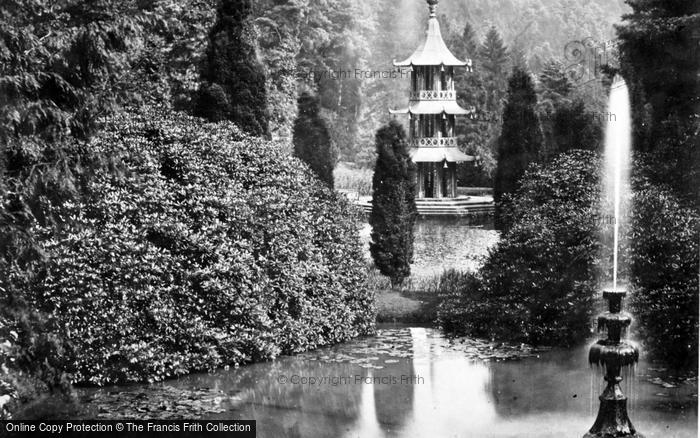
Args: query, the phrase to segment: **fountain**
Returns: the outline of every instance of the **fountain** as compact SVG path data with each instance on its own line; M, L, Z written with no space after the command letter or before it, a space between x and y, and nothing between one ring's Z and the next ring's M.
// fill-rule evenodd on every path
M642 437L636 431L628 416L627 409L627 398L620 389L621 371L626 367L631 367L639 360L639 350L634 344L620 339L632 322L631 316L622 310L622 300L626 294L624 288L618 287L618 252L621 215L622 195L627 178L630 142L630 124L628 91L624 81L617 75L611 88L609 110L616 115L615 122L609 124L606 130L605 160L606 164L606 192L612 195L614 206L613 249L613 275L612 288L603 291L603 296L608 302L608 311L598 316L598 331L607 330L607 338L599 340L591 346L589 353L589 363L602 367L605 372L606 387L600 397L600 408L594 424L584 438L603 438Z

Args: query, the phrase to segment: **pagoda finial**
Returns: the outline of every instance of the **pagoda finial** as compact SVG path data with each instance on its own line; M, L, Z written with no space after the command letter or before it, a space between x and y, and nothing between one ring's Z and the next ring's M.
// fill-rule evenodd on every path
M430 15L428 17L433 18L437 16L436 11L439 0L426 0L429 6Z

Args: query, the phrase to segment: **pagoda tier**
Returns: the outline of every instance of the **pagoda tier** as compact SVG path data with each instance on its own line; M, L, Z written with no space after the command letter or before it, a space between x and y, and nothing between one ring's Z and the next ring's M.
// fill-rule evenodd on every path
M475 112L474 108L464 109L457 103L454 85L454 67L471 69L471 60L461 61L450 52L442 39L436 13L438 0L427 0L430 12L425 40L411 56L402 62L393 62L396 67L409 67L411 71L411 88L408 108L389 111L393 114L409 114L409 131L410 157L417 165L417 197L422 198L456 197L456 164L460 162L473 161L474 157L463 153L457 147L457 140L455 132L456 116L470 115Z
M413 114L442 114L442 113L454 115L468 115L472 114L476 111L472 108L468 110L461 107L455 100L435 101L418 100L418 101L409 101L409 107L401 109L393 110L390 109L390 113L395 114L404 114L408 113Z

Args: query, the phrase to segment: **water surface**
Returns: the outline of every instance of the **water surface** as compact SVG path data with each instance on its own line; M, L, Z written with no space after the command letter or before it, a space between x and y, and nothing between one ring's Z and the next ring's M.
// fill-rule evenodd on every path
M532 357L508 361L493 359L517 352L518 347L501 353L492 345L464 340L453 342L434 329L417 327L383 326L376 337L355 340L339 346L210 374L197 374L155 385L108 388L89 392L93 405L98 406L103 418L158 418L193 418L191 404L196 402L198 417L217 419L256 419L260 437L581 437L593 423L598 405L597 396L602 390L602 378L586 364L587 345L576 349L542 352ZM629 403L632 422L647 437L697 437L697 382L693 380L680 383L663 376L642 360L629 387L635 387Z
M411 266L411 280L426 280L440 275L444 270L453 269L464 271L475 271L481 263L482 258L488 254L488 250L498 241L499 233L494 229L492 218L484 217L471 218L431 217L418 217L414 229L414 262ZM367 259L371 260L369 249L371 226L366 223L361 232L361 237L365 247Z

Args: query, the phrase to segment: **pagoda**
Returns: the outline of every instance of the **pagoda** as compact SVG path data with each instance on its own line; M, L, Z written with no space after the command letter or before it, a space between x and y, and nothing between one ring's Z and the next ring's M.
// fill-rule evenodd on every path
M455 131L455 120L457 116L471 115L475 111L464 109L457 103L453 77L455 68L466 68L471 71L472 60L460 61L452 54L443 41L436 13L438 0L427 0L429 11L428 28L425 39L410 57L403 61L392 63L397 67L407 67L411 73L411 84L408 108L389 111L393 114L409 114L409 133L410 157L417 165L416 198L456 198L456 163L473 161L474 157L465 154L458 149Z

